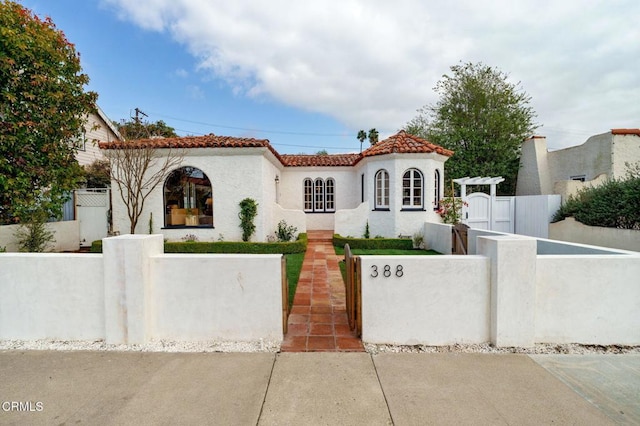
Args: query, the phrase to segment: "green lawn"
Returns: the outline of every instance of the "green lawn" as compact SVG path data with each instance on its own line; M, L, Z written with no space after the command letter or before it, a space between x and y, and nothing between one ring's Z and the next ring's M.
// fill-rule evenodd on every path
M291 309L299 278L305 253L286 254L286 271L288 283L289 297L289 309Z

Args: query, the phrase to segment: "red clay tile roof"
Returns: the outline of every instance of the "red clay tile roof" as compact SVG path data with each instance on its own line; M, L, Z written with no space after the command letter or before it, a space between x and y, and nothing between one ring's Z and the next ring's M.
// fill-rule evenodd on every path
M99 142L99 148L104 149L119 149L132 146L140 148L152 147L159 148L234 148L257 147L266 147L282 162L281 156L271 145L267 139L242 138L226 136L219 136L212 134L200 136L195 136L164 138L143 139L120 142Z
M302 167L306 166L325 167L354 166L364 157L394 153L429 153L434 152L448 156L453 155L453 151L448 150L402 131L397 134L377 143L360 154L299 155L280 155L271 145L267 139L241 138L235 137L210 135L167 138L143 139L120 142L99 142L100 149L120 149L133 146L139 148L151 147L158 148L228 148L267 147L285 167Z
M359 154L339 154L317 155L289 155L285 154L281 155L282 163L286 166L293 167L316 166L328 166L332 167L345 166L353 166L363 157Z
M149 147L162 148L185 148L230 147L265 147L270 146L269 141L265 139L241 138L223 136L219 136L212 134L201 136L195 136L145 139L133 140L122 142L101 142L99 145L101 149L116 149L133 146L141 148Z
M640 129L612 129L611 132L614 135L636 135L640 136Z
M439 146L413 135L409 134L403 130L398 133L384 140L379 142L366 150L362 154L364 157L394 153L428 153L435 152L442 155L449 156L453 156L454 152Z

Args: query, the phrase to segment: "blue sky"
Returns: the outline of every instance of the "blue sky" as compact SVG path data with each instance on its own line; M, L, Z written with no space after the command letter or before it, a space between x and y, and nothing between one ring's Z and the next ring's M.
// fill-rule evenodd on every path
M414 116L418 107L438 101L433 87L450 66L463 61L481 61L508 73L531 96L540 129L552 149L582 143L591 135L622 127L640 128L640 28L629 17L640 16L640 4L635 0L543 2L539 1L457 1L444 4L414 0L385 1L329 0L314 3L277 0L268 2L201 0L26 0L21 3L43 16L50 16L80 52L84 69L91 79L89 89L99 93L98 104L113 121L128 118L136 107L147 113L149 121L163 120L183 135L215 134L267 138L280 153L313 153L324 148L331 153L358 151L357 130L376 127L384 138L395 132Z

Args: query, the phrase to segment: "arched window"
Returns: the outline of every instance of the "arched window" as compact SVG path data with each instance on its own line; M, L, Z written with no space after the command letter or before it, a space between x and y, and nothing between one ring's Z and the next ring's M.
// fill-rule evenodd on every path
M410 209L423 209L423 177L421 172L416 169L408 169L403 176L403 208Z
M434 210L438 210L440 206L441 193L440 182L440 174L439 170L436 169L434 175L434 201L433 199Z
M305 212L335 212L335 180L332 178L327 178L326 181L321 178L317 178L313 180L310 178L305 178L303 182L303 190L304 196L303 203Z
M310 178L306 178L303 185L304 197L304 212L313 212L313 182Z
M330 212L335 211L335 182L333 178L328 178L325 183L325 211Z
M314 211L324 211L324 204L325 206L324 199L325 195L324 190L324 182L321 178L317 178L314 183Z
M164 183L165 227L181 227L190 226L213 227L213 199L211 182L201 169L193 167L182 167L171 172Z
M389 209L389 175L387 171L382 169L376 173L375 178L375 209Z

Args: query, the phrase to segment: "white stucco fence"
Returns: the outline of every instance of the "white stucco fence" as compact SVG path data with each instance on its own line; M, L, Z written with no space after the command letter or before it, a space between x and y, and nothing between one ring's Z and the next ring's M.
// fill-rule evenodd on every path
M495 235L488 231L469 230L469 244L473 238L474 255L425 257L401 256L362 256L362 333L364 342L406 345L446 345L458 343L480 343L491 342L497 346L530 347L537 343L563 343L640 345L640 254L513 235ZM385 265L389 265L387 277L383 274ZM396 274L398 265L402 266L400 277Z
M488 319L490 300L488 259L480 256L362 256L362 337L364 342L412 345L427 342L432 345L445 345L457 343L487 342L491 338ZM384 272L387 264L390 268L388 278ZM401 265L403 276L397 277Z
M640 254L636 253L527 237L469 230L476 255L465 256L362 256L362 311L363 341L371 343L445 345L457 343L492 343L498 346L531 346L537 343L564 343L640 345ZM163 235L126 235L103 239L103 254L62 254L0 253L0 339L104 340L114 344L132 344L161 339L180 341L283 341L281 255L229 255L163 254ZM450 227L439 225L450 236Z
M159 339L182 341L260 341L281 342L283 337L282 318L281 255L193 255L163 254L163 235L126 235L103 240L103 254L33 254L1 253L0 261L0 339L23 339L104 340L108 343L119 344L143 343Z
M597 244L602 246L640 252L640 230L610 228L606 227L588 226L576 221L572 216L560 221L549 225L550 238L565 241L586 244Z
M346 237L360 238L364 235L369 216L369 203L364 202L354 209L345 209L336 211L335 218L334 233Z
M72 340L94 340L104 338L104 272L102 255L93 254L23 253L0 253L0 335L0 339L21 339L26 340L49 339Z
M448 224L435 223L431 222L425 222L424 226L423 235L426 248L437 252L446 255L452 254L452 234L453 226Z
M79 221L74 220L70 221L50 222L46 224L47 229L52 232L55 240L51 245L50 250L59 252L62 251L74 251L80 249L80 232ZM15 232L20 228L20 225L4 225L0 227L0 247L4 247L9 252L17 252L19 249L18 242L15 236Z

